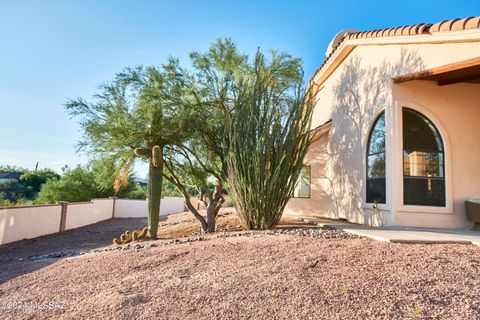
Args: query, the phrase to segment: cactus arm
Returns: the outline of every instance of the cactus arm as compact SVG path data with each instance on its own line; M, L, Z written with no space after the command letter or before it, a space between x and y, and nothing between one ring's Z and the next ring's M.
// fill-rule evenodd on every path
M145 148L138 148L134 149L135 156L145 157L149 157L151 155L151 151L149 149Z
M163 153L161 147L160 147L157 145L156 145L152 148L151 152L152 158L152 162L155 167L157 167L161 164L163 164Z

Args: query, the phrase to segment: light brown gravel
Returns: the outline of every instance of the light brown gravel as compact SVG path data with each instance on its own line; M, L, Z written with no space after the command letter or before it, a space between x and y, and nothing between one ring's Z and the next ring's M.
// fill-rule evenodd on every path
M98 319L311 319L480 319L480 248L472 245L412 245L383 243L367 239L316 238L286 234L271 234L267 232L248 236L222 237L208 235L206 241L184 241L179 244L159 245L173 240L158 240L155 247L97 252L69 258L2 263L0 267L0 276L8 280L0 285L0 312L2 319ZM166 239L169 228L176 234L190 235L192 231L188 216L177 215L173 220L161 222ZM56 303L64 303L64 309L53 308L45 310L24 307L18 310L8 308L7 302ZM237 226L233 218L227 215L221 218L221 228L235 230ZM53 247L62 245L52 241ZM100 225L92 229L101 230Z

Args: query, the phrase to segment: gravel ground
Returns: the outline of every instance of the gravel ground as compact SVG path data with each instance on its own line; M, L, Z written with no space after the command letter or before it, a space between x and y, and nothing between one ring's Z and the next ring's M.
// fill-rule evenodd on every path
M412 245L384 243L356 237L340 231L300 226L286 226L275 231L259 232L222 232L209 236L190 235L185 237L144 242L122 246L91 247L80 256L4 262L0 272L8 280L0 285L0 313L3 319L44 319L61 318L68 319L91 318L118 319L122 318L149 319L155 318L174 319L480 319L480 248L470 245ZM163 230L172 229L176 235L184 224L189 231L189 221L177 216L175 221L165 222ZM221 229L236 229L235 224L226 223Z

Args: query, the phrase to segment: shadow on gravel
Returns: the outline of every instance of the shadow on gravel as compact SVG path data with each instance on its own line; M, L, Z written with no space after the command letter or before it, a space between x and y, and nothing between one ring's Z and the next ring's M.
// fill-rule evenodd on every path
M82 252L111 245L113 237L117 237L126 230L141 229L147 225L147 218L114 218L83 227L63 232L15 242L6 244L0 246L0 284L19 276L39 269L56 262L60 259L78 255ZM166 220L166 217L161 216L161 221Z

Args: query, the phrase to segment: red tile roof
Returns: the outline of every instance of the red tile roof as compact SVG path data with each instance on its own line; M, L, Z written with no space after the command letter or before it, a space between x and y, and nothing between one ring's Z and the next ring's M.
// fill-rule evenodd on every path
M310 80L311 82L329 60L343 41L353 39L375 38L386 37L419 35L430 34L438 32L453 31L480 28L480 16L475 17L461 18L446 20L432 24L420 23L420 24L390 28L368 31L346 33L341 40L336 43L322 64L316 71Z

